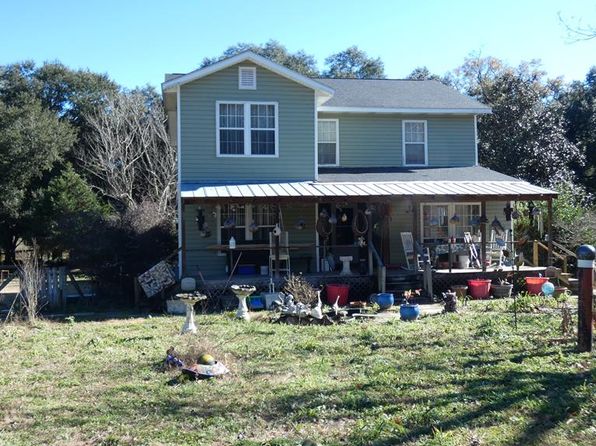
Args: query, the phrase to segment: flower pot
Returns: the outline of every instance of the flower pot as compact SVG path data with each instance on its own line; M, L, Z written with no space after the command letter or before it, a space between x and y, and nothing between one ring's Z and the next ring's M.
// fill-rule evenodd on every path
M394 305L394 295L391 293L378 293L376 296L375 301L379 306L381 310L387 310L390 308Z
M567 297L570 295L570 291L567 287L563 286L556 286L554 291L553 296L555 299L559 299L563 297Z
M491 289L491 290L493 297L498 298L504 298L511 297L512 290L514 285L506 283L508 284L492 284Z
M527 291L531 294L537 295L542 294L542 285L550 279L546 277L526 277L526 285Z
M474 299L487 299L490 293L491 281L490 279L470 279L468 281L469 295Z
M346 306L348 303L350 286L345 284L327 284L326 287L327 303L331 305L335 304L337 300L339 306Z
M468 286L464 285L453 285L451 288L456 294L458 298L462 299L466 297L468 288Z
M419 317L420 313L420 309L418 304L401 304L400 307L400 316L402 320L407 321L415 320Z

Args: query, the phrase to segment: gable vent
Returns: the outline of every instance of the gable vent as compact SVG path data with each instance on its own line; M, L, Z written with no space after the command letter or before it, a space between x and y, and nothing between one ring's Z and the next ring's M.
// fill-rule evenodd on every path
M239 89L256 89L256 67L239 67Z

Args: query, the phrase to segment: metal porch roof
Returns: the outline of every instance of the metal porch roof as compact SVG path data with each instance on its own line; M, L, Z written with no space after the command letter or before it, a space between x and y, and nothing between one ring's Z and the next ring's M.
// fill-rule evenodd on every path
M477 198L513 200L518 199L544 199L557 196L556 192L519 180L515 181L389 181L367 182L320 182L314 181L224 185L183 183L181 189L181 197L201 201L260 200L275 201L286 198L314 201L322 199L404 197L430 197L463 198L470 199Z

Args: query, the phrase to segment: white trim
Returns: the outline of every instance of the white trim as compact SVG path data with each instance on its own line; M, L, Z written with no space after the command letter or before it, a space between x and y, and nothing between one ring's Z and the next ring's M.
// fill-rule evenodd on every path
M256 67L239 66L238 69L238 88L242 90L256 90L257 88L257 78ZM244 71L252 71L253 75L254 84L252 85L246 86L242 85L242 72Z
M481 202L459 202L456 201L452 202L422 202L418 205L420 206L419 213L419 222L420 226L419 237L419 242L424 243L424 221L423 206L427 205L432 206L447 206L448 208L447 212L448 224L448 237L452 237L455 236L454 229L451 228L457 226L450 223L449 220L455 213L455 206L475 205L480 207L480 213L481 211Z
M335 122L336 140L335 142L336 146L336 162L333 164L320 164L320 166L325 167L338 167L340 164L339 136L339 119L335 118L319 118L317 121L317 138L318 136L318 123L324 121L331 122ZM318 159L318 137L317 139L317 161Z
M427 120L402 120L402 165L405 167L421 167L428 166L429 161L428 156L428 127ZM424 123L424 150L425 162L421 164L410 164L406 163L406 151L405 128L407 123ZM416 144L414 143L407 143L410 144Z
M227 158L254 158L258 159L265 158L279 158L279 106L278 102L253 101L223 100L218 100L215 104L215 117L216 145L215 149L216 157ZM219 108L220 104L235 104L244 106L244 135L244 154L220 154L220 143ZM275 134L275 153L271 155L259 155L251 153L251 118L250 105L273 105L275 116L275 128L270 130L274 130Z
M577 267L580 268L590 269L596 267L596 265L595 261L591 260L582 259L578 259L577 262Z
M478 142L477 125L477 116L475 113L474 118L474 131L475 151L475 165L478 166L479 164Z
M319 169L318 162L318 122L317 99L317 93L315 90L314 95L314 180L317 181L318 179L318 167Z
M379 113L383 114L390 113L426 114L488 114L492 113L490 108L485 109L483 108L465 108L461 109L455 108L396 108L374 107L355 107L327 106L323 105L318 107L318 112L330 112L353 113Z
M178 210L177 214L178 220L178 245L179 249L178 254L178 272L179 280L182 276L182 262L183 258L182 247L182 232L183 228L182 221L183 216L182 213L182 195L181 186L182 182L181 173L181 112L180 114L181 106L180 101L181 97L180 90L180 86L176 86L176 93L177 100L176 107L176 128L177 136L176 134L177 154L177 204Z
M334 90L328 86L314 80L269 60L250 51L247 51L220 61L206 67L195 70L191 72L162 83L162 91L173 90L175 87L204 77L226 68L245 61L250 61L279 75L287 78L307 87L318 91L326 95L331 96L334 94Z

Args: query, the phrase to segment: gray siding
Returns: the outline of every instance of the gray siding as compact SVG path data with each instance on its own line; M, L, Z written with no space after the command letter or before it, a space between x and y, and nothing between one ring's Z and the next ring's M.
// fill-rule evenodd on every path
M238 64L182 86L180 103L181 125L181 182L224 181L233 182L244 181L305 180L314 179L314 124L315 110L314 91L262 68L257 66L257 90L238 90ZM273 101L278 103L279 158L246 157L242 158L216 157L216 102L221 100L258 101ZM248 62L240 66L252 66Z
M357 114L341 114L319 113L319 118L339 119L340 167L402 166L402 121L412 119L427 120L428 150L428 164L435 167L458 166L470 166L475 164L475 143L474 120L473 116L445 116L411 115Z

